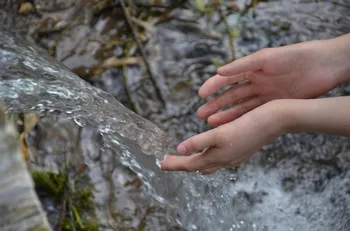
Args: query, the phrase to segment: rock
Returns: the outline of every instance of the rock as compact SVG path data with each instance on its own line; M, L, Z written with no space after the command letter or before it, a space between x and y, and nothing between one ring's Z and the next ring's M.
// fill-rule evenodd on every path
M1 216L0 221L1 230L7 231L16 230L28 231L31 230L38 230L47 231L51 230L44 212L36 195L34 189L33 182L26 168L18 147L18 134L13 123L9 119L8 120L0 106L0 161L1 165L0 170L1 179L0 180L0 212Z

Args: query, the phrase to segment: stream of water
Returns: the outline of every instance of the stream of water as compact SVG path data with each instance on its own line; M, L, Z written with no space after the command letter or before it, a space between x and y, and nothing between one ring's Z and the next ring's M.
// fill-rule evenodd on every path
M157 162L164 154L173 152L172 145L166 134L154 125L124 107L108 94L86 83L41 50L26 43L2 30L0 34L1 39L0 68L1 83L0 88L0 97L6 104L10 112L36 112L47 115L62 112L82 126L89 124L98 127L104 141L104 149L113 150L112 154L117 156L120 161L131 168L145 184L147 193L159 201L179 212L179 221L184 224L195 221L207 228L214 224L211 220L221 213L222 220L231 220L230 223L239 222L233 220L229 213L229 188L223 186L228 183L236 176L226 173L211 177L206 177L196 174L174 173L166 173L161 171ZM189 211L191 215L186 214L179 211ZM87 160L91 165L95 160ZM227 224L228 228L231 224Z

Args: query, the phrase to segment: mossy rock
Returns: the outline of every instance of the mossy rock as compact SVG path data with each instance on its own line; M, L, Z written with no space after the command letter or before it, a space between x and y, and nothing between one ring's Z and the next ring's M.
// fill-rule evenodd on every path
M61 205L60 209L65 211L60 223L61 230L70 231L76 230L77 231L94 231L99 229L99 222L94 214L93 189L90 184L83 188L76 188L71 186L68 181L68 173L57 173L46 171L42 171L32 170L32 176L35 184L35 188L42 199L45 198L49 198L55 201L56 203Z

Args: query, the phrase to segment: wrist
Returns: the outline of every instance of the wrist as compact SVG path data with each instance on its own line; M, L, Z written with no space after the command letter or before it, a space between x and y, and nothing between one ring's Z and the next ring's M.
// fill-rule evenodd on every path
M285 133L287 133L290 128L290 125L287 118L288 116L288 110L287 105L289 100L285 99L280 99L276 100L270 101L266 103L259 107L261 112L256 114L257 118L253 118L256 122L260 124L261 126L260 130L264 133L265 136L272 140Z
M335 38L327 40L321 41L321 45L326 52L325 56L327 60L324 60L329 63L327 64L332 66L332 75L335 79L337 85L346 82L350 82L350 33L342 36Z
M293 99L280 99L274 100L266 103L267 111L272 112L268 119L271 120L269 124L275 132L276 136L278 136L287 133L294 132L298 130L298 112L302 109L299 109L303 100Z

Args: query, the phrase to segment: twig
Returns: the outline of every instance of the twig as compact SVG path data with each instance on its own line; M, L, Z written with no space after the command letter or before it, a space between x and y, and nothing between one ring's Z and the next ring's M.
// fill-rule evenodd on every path
M231 59L234 60L235 60L235 49L234 44L233 37L231 33L229 24L227 20L227 18L223 11L220 9L219 8L220 13L225 25L227 32L229 40L229 43L231 51L231 55L232 55Z
M62 226L66 215L66 205L67 201L66 200L68 193L69 188L67 187L69 186L68 181L68 176L69 178L67 171L68 171L67 166L69 162L68 163L67 155L68 154L64 153L65 164L64 169L65 173L67 173L66 178L64 184L64 191L62 201L62 206L59 217L59 224L58 231L60 231L62 230ZM74 224L71 225L74 226Z
M134 17L130 17L133 23L137 24L137 25L142 27L147 31L152 31L153 29L153 25L149 23L146 22Z
M151 80L153 85L154 85L156 94L161 103L164 108L165 105L165 101L160 90L153 74L149 63L146 57L147 57L137 33L135 28L134 27L131 19L128 12L127 11L126 6L124 0L120 0L120 3L122 8L127 22L131 30L136 43L141 54L143 58L144 62L146 66L147 72Z
M61 208L59 218L60 218L59 220L59 224L58 231L62 231L62 224L63 224L66 213L66 202L65 198L66 196L65 194L62 201ZM65 193L66 195L66 192Z
M136 105L135 104L132 98L130 90L128 86L128 76L127 69L126 65L123 65L122 67L124 79L124 83L126 90L127 95L130 101L130 106L132 110L136 113L137 113Z
M72 206L72 201L70 197L71 196L68 196L69 206L69 214L70 218L73 231L76 231L76 227L75 226L73 214L72 210L73 204Z
M64 195L64 199L67 199L68 201L68 206L69 210L68 213L70 218L71 226L72 224L72 229L73 231L77 231L75 226L74 219L72 211L72 202L70 194L70 179L68 167L70 162L70 155L67 159L67 154L65 151L64 155L65 163L64 170L65 168L66 177ZM81 130L80 131L79 129L78 134L80 134Z

